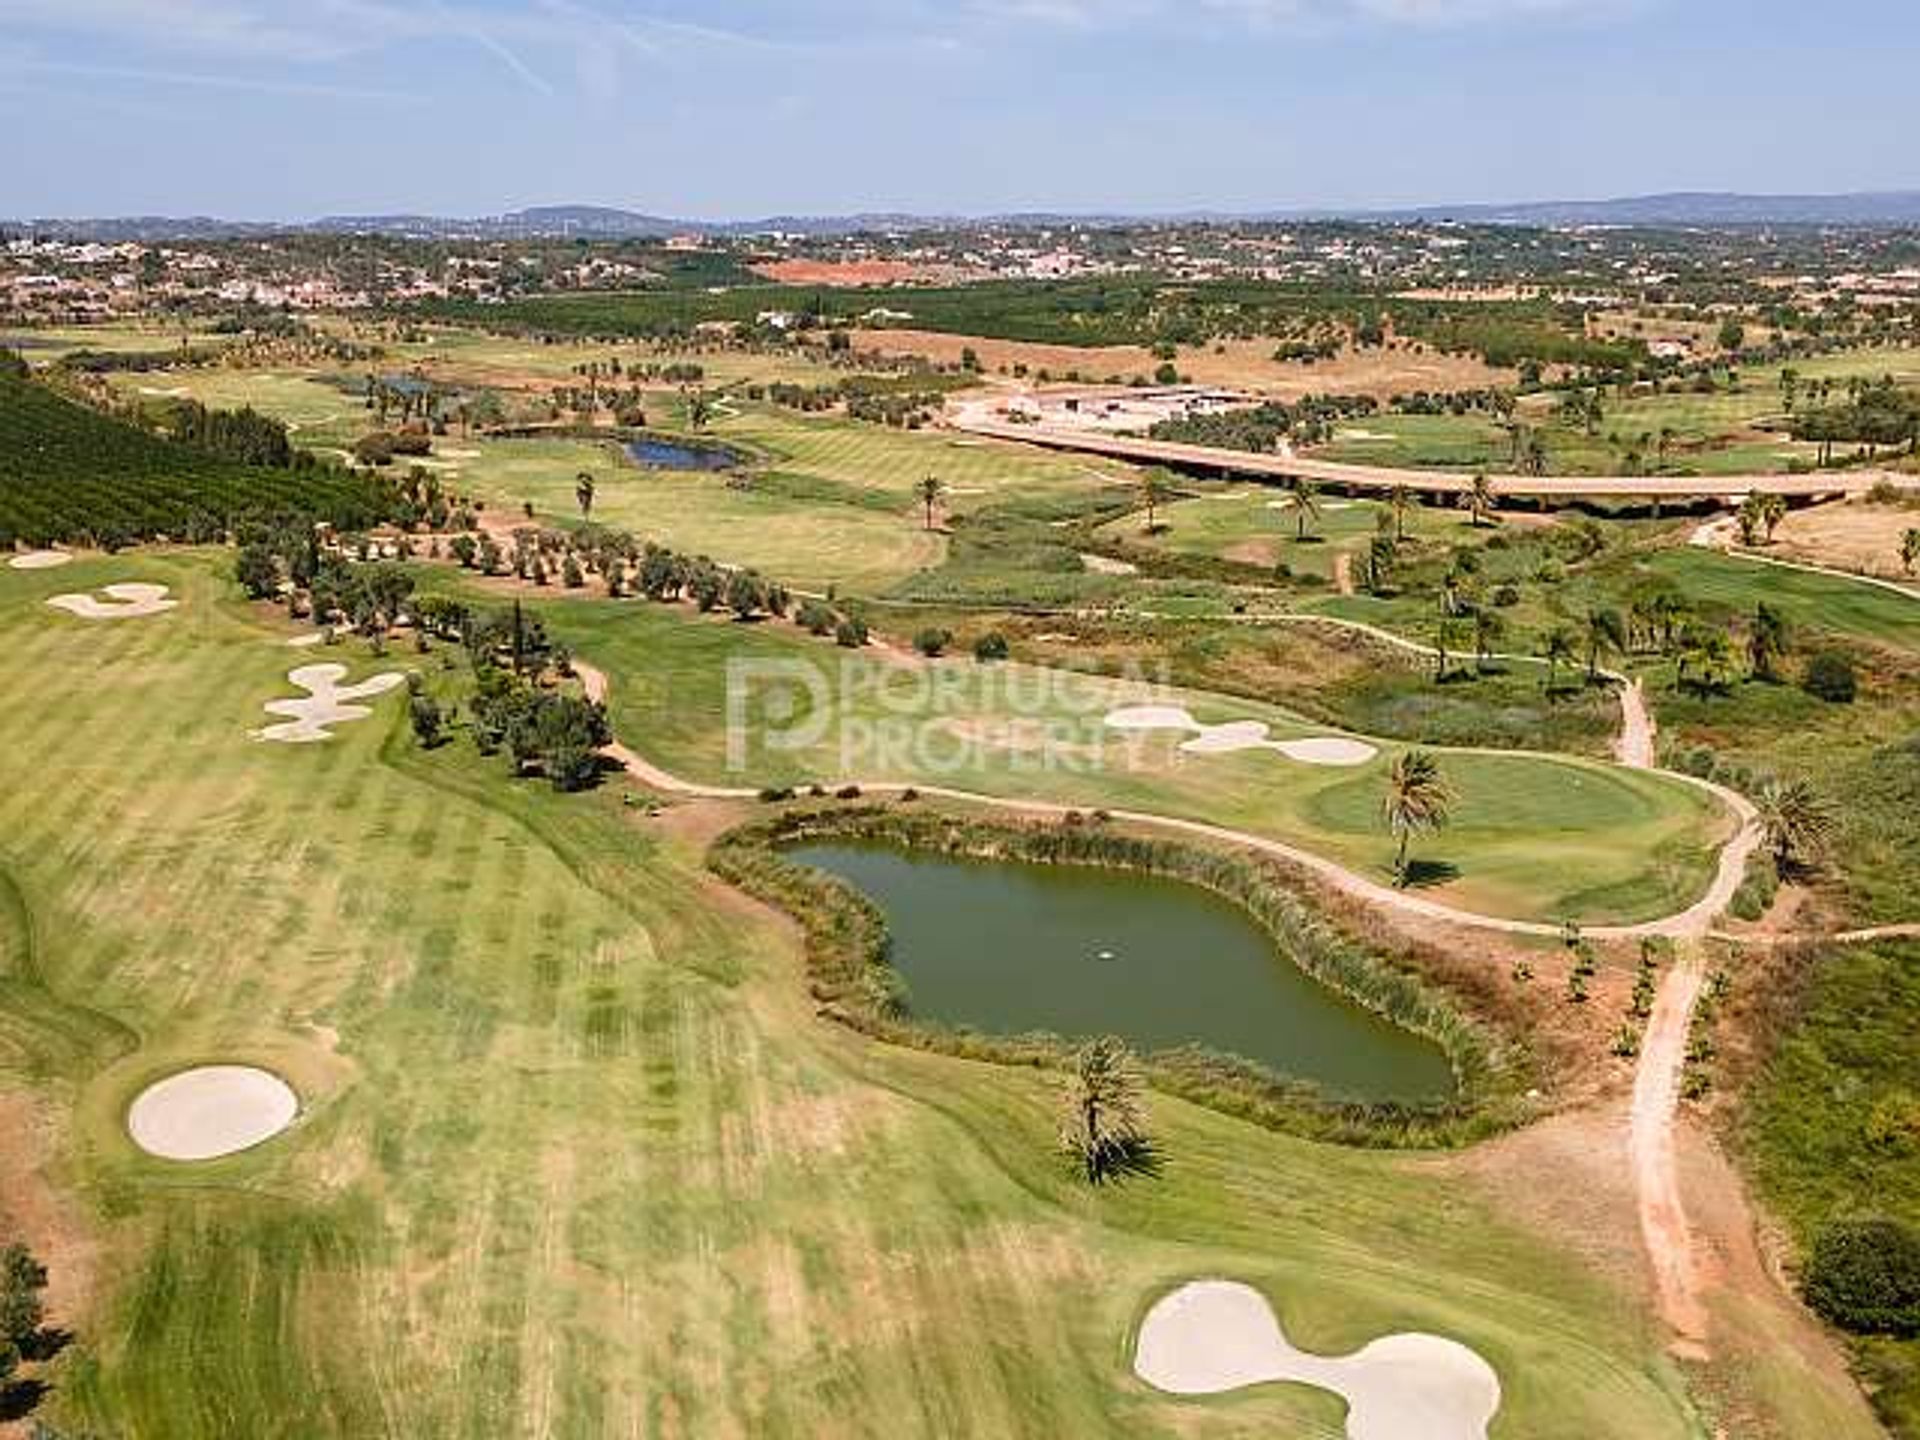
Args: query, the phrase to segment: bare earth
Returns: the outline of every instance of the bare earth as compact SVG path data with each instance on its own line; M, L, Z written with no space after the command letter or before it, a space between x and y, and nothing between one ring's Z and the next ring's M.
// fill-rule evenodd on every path
M1407 391L1488 388L1515 383L1515 372L1495 369L1474 358L1400 349L1345 351L1336 359L1311 365L1273 360L1274 341L1225 341L1219 354L1214 348L1182 349L1174 364L1196 383L1257 391L1276 398L1295 399L1310 393L1363 393L1382 399ZM1017 364L1062 379L1074 372L1091 381L1151 377L1162 362L1143 346L1076 346L986 339L919 329L857 329L852 337L857 348L891 354L923 356L937 363L958 364L970 348L987 371L1012 370Z
M1778 526L1769 552L1788 560L1896 580L1909 579L1899 560L1903 531L1920 525L1920 512L1897 505L1877 505L1861 499L1820 505L1789 513Z

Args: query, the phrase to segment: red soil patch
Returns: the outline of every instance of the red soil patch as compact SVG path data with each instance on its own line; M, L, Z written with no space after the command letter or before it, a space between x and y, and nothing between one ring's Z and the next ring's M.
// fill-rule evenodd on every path
M906 262L877 260L832 262L801 259L761 262L752 267L755 273L781 284L853 287L902 283L918 278L918 268Z

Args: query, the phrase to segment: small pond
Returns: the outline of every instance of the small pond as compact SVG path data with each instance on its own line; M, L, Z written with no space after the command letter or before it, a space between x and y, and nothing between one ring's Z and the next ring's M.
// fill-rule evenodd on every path
M638 464L647 468L664 470L703 472L732 469L738 464L738 458L732 451L716 447L700 446L649 437L643 437L629 442L626 447L628 455Z
M1455 1088L1450 1066L1438 1045L1351 1003L1299 970L1243 908L1209 891L1175 879L1119 870L944 856L873 843L839 841L793 847L787 856L847 880L873 899L886 914L892 935L892 962L905 980L912 1012L926 1019L1001 1035L1043 1030L1074 1038L1113 1032L1143 1051L1195 1044L1245 1057L1281 1074L1316 1082L1330 1094L1349 1099L1417 1101L1447 1098Z

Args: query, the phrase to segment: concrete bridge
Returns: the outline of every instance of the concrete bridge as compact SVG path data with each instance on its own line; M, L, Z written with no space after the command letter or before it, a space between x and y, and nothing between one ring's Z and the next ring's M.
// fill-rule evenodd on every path
M1457 496L1471 489L1472 474L1343 463L1147 439L1043 422L1014 423L976 404L958 407L946 417L951 428L976 436L1189 471L1245 476L1282 482L1299 478L1354 491L1388 492L1399 486L1418 493ZM1886 482L1907 490L1920 490L1920 477L1871 468L1810 472L1696 476L1530 476L1514 474L1487 474L1495 497L1549 501L1605 499L1688 502L1705 500L1735 502L1756 491L1801 499L1858 495Z

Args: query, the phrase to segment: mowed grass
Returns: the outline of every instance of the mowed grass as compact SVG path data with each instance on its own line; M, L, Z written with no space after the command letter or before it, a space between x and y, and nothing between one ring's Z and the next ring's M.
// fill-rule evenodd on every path
M1338 1435L1337 1402L1292 1386L1206 1403L1154 1395L1127 1373L1129 1330L1158 1292L1196 1274L1240 1276L1270 1291L1297 1341L1333 1351L1409 1327L1453 1335L1488 1357L1506 1387L1497 1440L1684 1437L1704 1432L1638 1305L1416 1159L1306 1145L1164 1099L1154 1103L1165 1176L1090 1193L1052 1153L1052 1085L1045 1076L876 1046L814 1016L791 929L708 881L678 826L645 822L607 793L566 799L508 780L462 741L423 755L407 735L398 694L326 745L281 748L246 738L297 663L280 624L230 598L225 557L129 555L35 575L0 570L0 680L10 698L0 755L0 866L7 878L0 1088L32 1095L53 1119L55 1202L102 1244L93 1293L43 1413L64 1426L127 1437L620 1435L777 1436ZM300 1088L305 1111L293 1131L243 1156L186 1168L142 1158L120 1124L140 1085L175 1066L225 1058L274 1064ZM49 611L45 594L132 578L171 584L185 604L160 618L88 623ZM438 663L338 649L354 670Z
M1111 709L1147 702L1186 705L1202 723L1263 719L1277 740L1335 733L1270 705L1056 670L951 659L929 665L843 651L784 626L745 625L642 602L580 601L548 608L549 621L575 652L610 672L615 730L644 755L687 777L736 785L864 780L946 785L995 795L1150 811L1249 830L1300 846L1375 879L1386 879L1393 848L1379 820L1388 767L1404 747L1382 741L1375 759L1358 767L1315 766L1267 752L1189 756L1177 748L1187 735L1169 730L1130 737L1104 724ZM1441 868L1428 874L1428 893L1469 909L1535 921L1630 922L1681 911L1706 889L1731 820L1712 796L1672 778L1568 758L1454 749L1441 755L1456 801L1451 825L1415 851Z
M1298 507L1284 488L1277 486L1208 487L1193 498L1179 500L1157 511L1155 524L1165 526L1149 536L1144 530L1144 510L1107 524L1099 532L1107 538L1169 550L1174 553L1232 560L1267 567L1283 562L1294 574L1331 580L1337 555L1346 555L1353 564L1363 558L1378 530L1380 516L1391 509L1379 502L1332 496L1317 497L1303 537L1300 532ZM1414 503L1403 514L1406 539L1467 543L1483 540L1489 531L1473 529L1464 511Z
M1636 395L1621 399L1609 391L1602 395L1604 417L1591 433L1557 416L1557 397L1548 392L1523 400L1517 418L1536 429L1547 450L1551 474L1618 473L1628 449L1638 449L1647 470L1705 474L1777 473L1796 460L1811 463L1818 459L1818 446L1794 441L1785 431L1789 417L1776 366L1743 367L1738 388L1699 393ZM1380 414L1337 428L1331 441L1312 448L1313 457L1349 463L1447 469L1512 470L1511 434L1486 414L1458 415ZM1792 367L1802 376L1795 407L1803 411L1821 402L1807 394L1807 381L1831 381L1841 393L1848 378L1878 379L1889 375L1906 384L1920 373L1920 350L1881 348L1795 361Z

